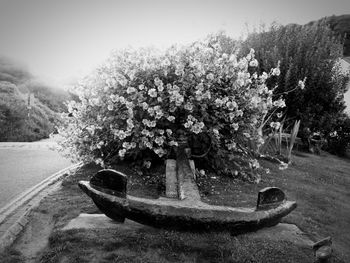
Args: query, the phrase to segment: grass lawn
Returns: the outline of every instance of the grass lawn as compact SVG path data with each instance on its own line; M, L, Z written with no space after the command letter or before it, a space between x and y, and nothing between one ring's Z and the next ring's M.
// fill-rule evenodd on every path
M95 166L89 165L82 168L75 174L65 179L60 190L45 198L32 214L32 219L26 230L12 246L0 256L0 261L9 262L277 262L313 262L312 250L286 241L257 239L247 235L232 236L228 233L190 233L170 231L145 227L135 229L117 228L112 230L106 229L61 231L62 227L81 213L99 213L91 200L76 186L79 180L88 179L100 169ZM235 206L255 206L258 191L267 186L277 186L284 190L288 199L297 201L299 207L285 218L283 222L294 223L315 241L326 236L333 236L334 262L350 262L350 160L340 158L324 153L320 156L297 152L293 159L294 163L286 170L280 171L276 164L266 161L261 161L262 165L270 169L270 173L263 176L260 184L254 185L229 178L220 178L211 173L197 179L203 201L213 204ZM126 167L115 167L130 175L129 194L152 198L157 198L159 190L157 182L149 183ZM26 241L26 235L32 238ZM164 179L161 175L158 180Z

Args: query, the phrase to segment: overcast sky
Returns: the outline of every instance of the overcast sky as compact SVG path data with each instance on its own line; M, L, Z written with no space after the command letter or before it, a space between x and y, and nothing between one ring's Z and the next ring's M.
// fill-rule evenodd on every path
M137 46L153 45L166 47L174 43L185 43L204 37L208 34L224 29L231 36L240 37L245 28L245 24L257 25L263 22L268 24L275 20L282 24L295 23L303 24L326 16L346 14L350 14L350 0L296 0L292 1L276 0L243 0L239 1L231 0L179 0L175 1L161 0L51 0L0 0L0 54L20 61L27 65L30 71L40 77L54 81L58 83L79 75L85 74L107 58L112 49L124 47L128 45Z

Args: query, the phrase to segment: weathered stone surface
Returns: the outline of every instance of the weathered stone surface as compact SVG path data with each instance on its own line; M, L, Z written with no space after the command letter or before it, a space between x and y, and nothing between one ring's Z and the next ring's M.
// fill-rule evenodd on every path
M167 159L166 162L166 197L171 198L178 198L178 191L177 186L178 184L176 170L176 160L172 159Z
M101 229L108 228L112 228L116 227L117 223L103 214L91 214L81 213L79 216L69 221L68 224L63 227L62 230L80 229L84 228L85 229L95 229L99 228Z
M110 219L110 218L103 214L93 214L81 213L79 216L69 221L67 225L62 228L62 230L81 229L121 229L119 228L126 229L135 229L146 228L146 226L130 220L126 220L123 224L118 223L114 220Z
M321 246L315 253L315 258L317 263L323 263L330 262L330 261L332 254L332 250L331 246Z
M280 189L276 187L268 187L259 191L258 196L257 205L257 209L260 210L269 209L277 206L283 202L284 200L285 202L285 196L284 192Z
M125 195L126 187L126 176L110 170L104 170L100 172L89 182L79 181L79 186L84 192L90 196L99 209L109 217L119 222L124 222L125 218L144 224L160 228L172 229L190 231L229 231L234 234L251 231L267 226L272 226L278 224L281 218L285 216L296 208L296 202L286 201L284 194L280 189L272 187L266 188L259 192L258 203L258 209L252 208L237 208L231 207L210 205L201 201L200 195L196 184L193 177L194 164L191 168L190 162L186 154L185 145L177 149L176 169L178 193L179 199L168 198L148 199ZM175 168L172 166L170 170Z
M190 200L195 200L197 201L201 199L197 185L194 180L193 167L191 167L190 161L187 157L185 151L187 149L181 148L179 148L177 152L177 171L178 185L178 189L179 199L181 200L185 199ZM194 162L193 165L194 167Z
M196 180L195 165L194 161L193 160L189 160L190 165L193 175L194 180Z
M237 208L221 206L215 206L204 203L199 200L188 199L178 200L166 198L150 199L129 196L125 199L103 193L92 187L89 182L80 181L79 185L83 191L87 193L94 201L97 205L103 203L104 205L98 208L108 216L113 218L113 216L124 217L146 225L162 228L191 231L229 231L233 233L238 233L250 231L254 231L265 226L269 226L277 224L282 217L294 210L296 206L295 202L286 201L277 207L269 210L257 211L252 208Z
M332 249L331 244L332 246L332 241L331 237L327 237L313 244L313 249L315 253L315 256L316 262L322 263L325 262L329 262L330 259L332 255Z
M120 172L110 169L104 169L95 174L90 181L91 186L97 190L109 195L122 198L126 198L127 184L127 176ZM104 213L109 217L118 222L123 223L125 219L124 213L118 209L115 208L110 202L103 198L94 198L93 200L96 206Z
M314 243L313 245L313 249L316 250L320 248L321 246L328 245L330 246L332 243L332 239L329 235L329 237L327 237Z
M118 206L117 207L114 203L100 195L101 196L95 196L95 198L92 198L95 204L99 209L102 212L107 216L112 219L118 222L123 223L125 220L125 211ZM114 200L117 196L113 195L115 196L110 195Z
M288 241L302 247L309 248L310 250L310 254L312 253L312 249L313 241L301 230L297 226L293 224L284 223L280 223L275 226L261 229L253 233L247 233L247 237L261 240L284 241Z
M110 169L106 169L99 171L90 181L91 185L103 192L120 197L126 197L127 187L127 176L124 174L118 171Z
M171 198L175 198L182 199L186 198L185 194L182 187L178 187L179 183L178 184L177 164L176 160L172 159L167 159L166 162L166 197ZM189 160L190 167L192 172L192 177L194 181L195 179L195 164L193 160ZM181 176L181 180L183 180L183 176Z

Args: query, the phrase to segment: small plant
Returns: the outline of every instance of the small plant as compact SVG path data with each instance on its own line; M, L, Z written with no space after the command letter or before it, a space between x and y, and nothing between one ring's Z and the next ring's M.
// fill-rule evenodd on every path
M284 123L282 122L278 129L273 129L273 132L268 135L263 146L261 148L261 153L270 156L267 158L276 158L275 161L280 162L291 163L292 154L292 150L296 141L296 140L300 125L300 120L297 121L295 121L294 125L290 133L286 133L284 129Z
M340 118L336 121L336 125L334 125L333 130L327 133L326 138L326 142L323 148L333 154L336 154L340 156L345 156L348 154L350 147L350 117L346 116Z
M299 130L300 124L300 120L296 121L291 132L290 136L290 140L289 144L287 141L287 157L289 163L291 160L291 156L292 150L296 140L297 135Z

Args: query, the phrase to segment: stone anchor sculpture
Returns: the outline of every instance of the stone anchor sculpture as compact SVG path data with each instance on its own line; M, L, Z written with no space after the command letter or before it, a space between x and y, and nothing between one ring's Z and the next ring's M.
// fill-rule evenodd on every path
M194 180L194 173L187 155L185 147L179 147L177 154L177 160L173 162L171 168L171 162L167 162L167 172L173 169L174 176L167 174L167 179L176 183L176 186L168 186L176 189L174 196L173 188L166 192L172 192L170 196L153 199L143 198L127 195L127 176L117 171L107 169L99 171L90 181L80 181L78 186L89 196L90 196L98 208L106 215L116 221L120 222L124 222L125 218L144 224L155 227L188 231L229 231L233 233L239 233L253 231L263 227L276 225L285 216L295 209L297 205L295 201L287 201L283 192L279 189L275 187L269 187L260 191L258 195L257 206L252 208L233 207L210 205L201 201L200 195L196 184Z

